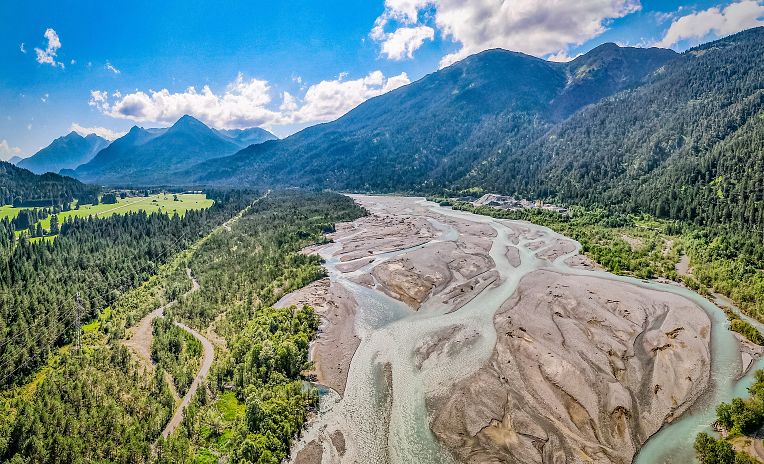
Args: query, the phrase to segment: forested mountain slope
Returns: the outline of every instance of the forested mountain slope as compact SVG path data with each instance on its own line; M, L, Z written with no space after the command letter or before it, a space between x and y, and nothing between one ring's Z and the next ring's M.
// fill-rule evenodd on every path
M72 132L67 135L56 139L49 145L32 156L19 161L17 165L38 174L49 172L57 173L63 169L73 169L80 165L89 161L102 149L109 145L109 141L94 134L88 135L84 137L76 132Z
M764 224L762 201L764 178L764 63L760 58L764 52L764 28L757 28L692 49L654 75L646 84L581 110L527 147L510 153L494 153L487 163L461 182L462 186L480 186L505 192L557 198L571 202L590 204L622 205L623 209L646 211L660 216L706 223Z
M316 185L333 188L398 191L427 189L435 185L447 185L465 176L487 156L497 151L516 150L527 145L552 127L554 123L596 98L600 98L639 82L660 66L674 59L678 55L669 50L621 48L610 44L599 47L580 59L566 64L550 62L522 54L503 50L490 50L473 56L428 76L417 82L368 101L334 122L311 127L283 140L252 146L232 156L203 163L177 177L175 181L226 184L252 183L260 185Z
M76 198L84 199L85 197L90 198L98 193L99 189L95 186L84 184L74 179L51 173L39 175L5 162L0 162L0 205L11 204L36 204L42 206L47 206L69 202Z

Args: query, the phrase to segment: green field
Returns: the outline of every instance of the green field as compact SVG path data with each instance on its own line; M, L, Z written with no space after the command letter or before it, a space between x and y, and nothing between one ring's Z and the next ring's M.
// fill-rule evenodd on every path
M59 223L63 223L68 217L85 217L92 216L101 218L110 216L114 214L123 214L142 210L148 212L163 212L171 215L177 212L181 217L188 211L208 208L213 205L213 200L209 199L203 194L177 194L178 201L174 201L173 194L159 194L146 197L128 197L120 200L115 204L82 205L79 209L58 213ZM14 218L22 208L15 208L7 204L6 206L0 206L0 220L6 217L10 219ZM46 231L50 228L50 217L39 222Z
M6 218L11 219L15 218L18 213L19 209L14 207L10 205L2 205L4 206L0 206L0 220L1 220Z

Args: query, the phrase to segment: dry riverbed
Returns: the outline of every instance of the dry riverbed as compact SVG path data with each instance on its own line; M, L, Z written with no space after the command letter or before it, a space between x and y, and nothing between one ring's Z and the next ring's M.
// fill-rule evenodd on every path
M301 463L368 462L606 462L628 463L642 444L664 424L683 414L709 387L711 322L703 310L683 297L612 279L578 254L576 243L539 226L454 212L414 198L356 196L356 200L370 211L370 216L337 227L333 243L306 251L324 256L330 277L284 297L279 305L311 304L322 318L320 332L311 349L316 382L329 388L320 411L293 450L292 461Z

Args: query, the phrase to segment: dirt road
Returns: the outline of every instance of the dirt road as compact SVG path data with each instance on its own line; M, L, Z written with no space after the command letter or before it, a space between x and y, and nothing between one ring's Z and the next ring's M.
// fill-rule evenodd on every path
M208 374L214 359L214 346L209 340L193 329L179 322L173 322L176 326L189 333L202 343L203 349L203 356L199 371L193 381L188 391L175 411L173 416L166 426L162 433L162 438L167 438L177 427L182 421L184 411L193 397L201 383ZM153 338L152 329L152 321L159 317L163 317L164 310L177 304L177 299L156 309L142 318L131 330L132 336L123 343L134 351L143 364L149 369L153 369L153 364L151 358L151 346ZM185 295L189 295L199 290L200 286L198 282L193 276L190 269L186 269L187 274L192 283L192 287Z
M192 399L202 381L208 374L214 359L214 345L206 338L193 329L179 322L175 322L175 325L188 332L201 342L203 347L203 357L199 371L193 381L188 391L177 408L172 418L165 428L162 433L162 437L166 438L179 426L182 421L184 411Z

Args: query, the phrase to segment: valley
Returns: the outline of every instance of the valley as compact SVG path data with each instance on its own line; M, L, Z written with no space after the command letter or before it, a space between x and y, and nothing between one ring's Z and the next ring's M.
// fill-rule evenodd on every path
M678 5L636 0L607 2L417 1L359 2L329 9L314 2L172 2L137 6L50 5L2 4L15 23L0 29L3 57L0 129L0 463L21 464L484 464L764 464L764 54L764 0L720 0L719 4Z

